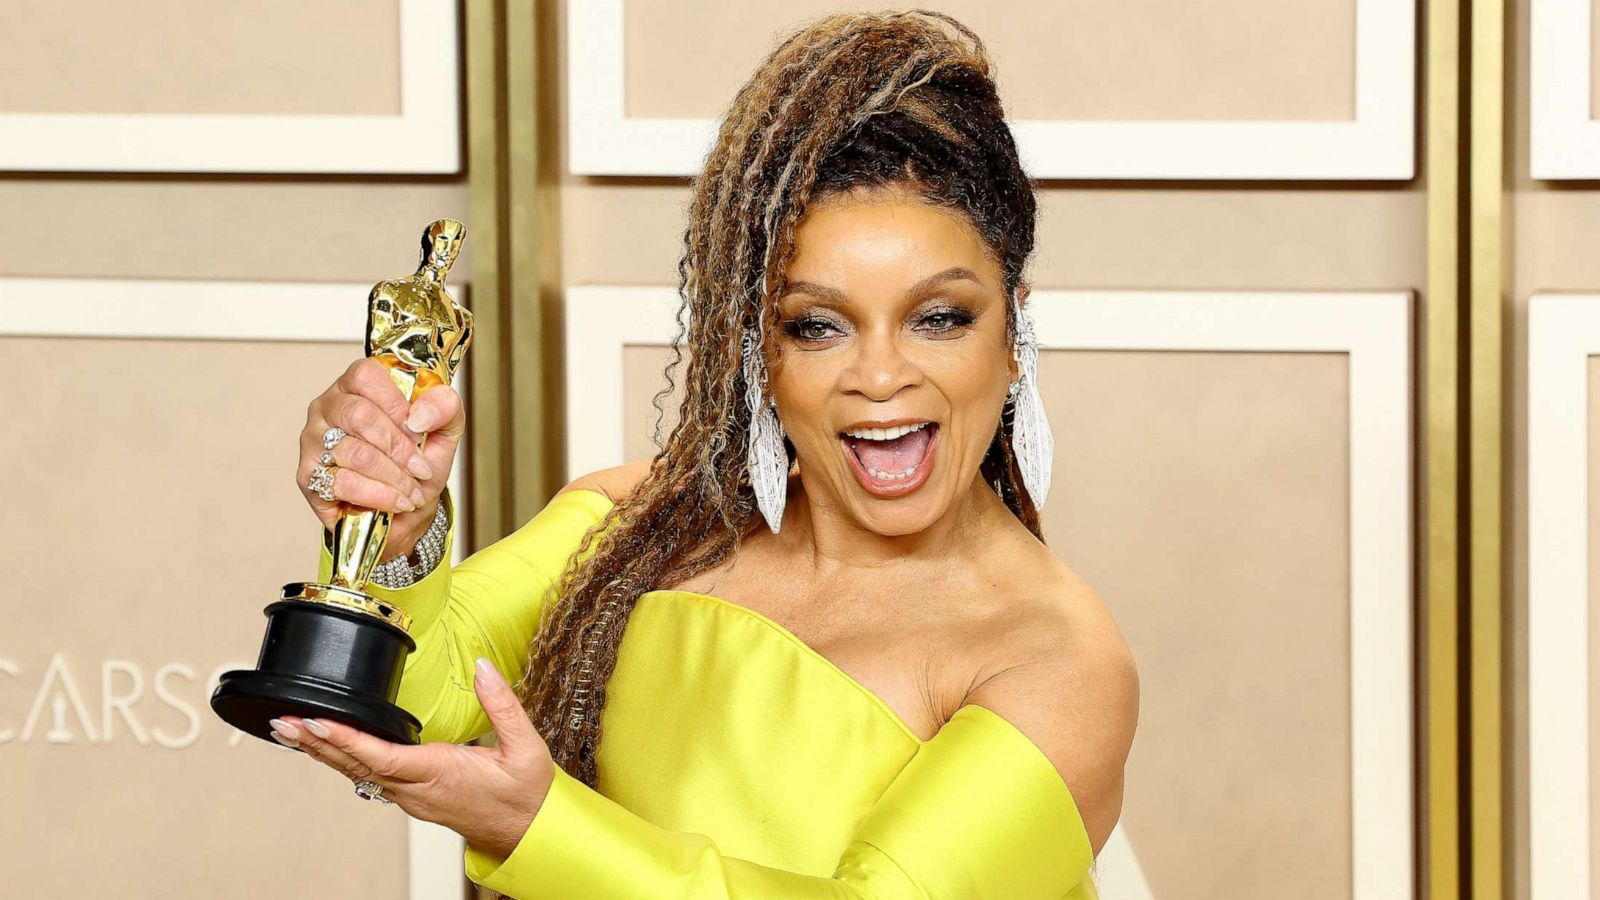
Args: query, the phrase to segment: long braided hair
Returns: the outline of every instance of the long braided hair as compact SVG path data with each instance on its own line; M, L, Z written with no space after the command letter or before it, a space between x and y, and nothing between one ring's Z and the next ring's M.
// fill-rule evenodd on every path
M700 175L695 179L679 271L681 304L666 385L652 401L659 415L682 357L685 334L691 350L679 422L661 447L644 479L587 531L551 590L518 694L562 769L592 787L597 786L596 756L609 677L636 597L660 585L678 584L730 558L744 535L762 523L743 456L752 419L744 403L741 339L747 328L760 335L763 358L772 361L777 305L793 250L795 225L811 201L857 188L904 187L927 202L959 211L974 226L1001 266L1008 298L1019 283L1034 242L1035 200L1003 113L984 45L969 29L947 15L919 10L900 13L832 15L807 24L777 45L733 99ZM1004 412L980 473L1031 532L1042 540L1038 512L1027 496L1010 449L1010 415ZM1007 303L1007 334L1015 336L1014 312ZM785 440L792 467L796 449Z

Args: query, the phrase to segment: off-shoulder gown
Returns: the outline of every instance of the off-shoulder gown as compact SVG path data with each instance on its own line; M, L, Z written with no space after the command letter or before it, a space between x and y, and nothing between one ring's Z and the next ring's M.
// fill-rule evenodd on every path
M607 692L595 790L558 768L547 798L514 851L504 859L466 848L464 867L470 880L515 898L900 898L1097 900L1090 841L1069 788L1037 745L1002 716L980 705L966 704L930 739L923 741L880 698L777 622L754 610L708 594L655 589L638 597ZM559 494L518 530L451 568L449 556L418 583L394 590L369 584L369 592L409 612L418 649L408 657L397 703L420 718L423 741L467 742L491 731L472 686L475 659L486 655L514 683L522 676L545 590L612 503L605 494L579 488ZM334 560L324 543L319 580L329 578ZM443 501L455 536L454 504L446 491Z

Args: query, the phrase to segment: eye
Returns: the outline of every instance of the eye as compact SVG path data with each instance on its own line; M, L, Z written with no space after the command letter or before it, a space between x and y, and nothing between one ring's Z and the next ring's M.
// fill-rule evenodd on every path
M970 311L960 308L948 307L933 311L922 318L922 323L934 323L934 327L927 329L935 333L945 333L954 331L972 323L975 317Z
M783 324L784 331L792 337L799 341L809 343L819 342L827 338L826 332L819 329L831 329L835 327L827 320L815 317L802 317L786 320Z

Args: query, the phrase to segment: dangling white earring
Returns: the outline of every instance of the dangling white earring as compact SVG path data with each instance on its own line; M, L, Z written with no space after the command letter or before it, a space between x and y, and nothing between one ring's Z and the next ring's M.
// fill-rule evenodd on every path
M1035 507L1042 510L1050 485L1053 460L1053 436L1038 385L1037 366L1038 347L1031 316L1022 306L1019 292L1013 290L1012 301L1017 325L1013 353L1021 370L1019 380L1010 384L1007 401L1013 404L1012 448L1026 489Z
M764 402L765 367L760 355L754 330L746 329L742 339L743 374L747 385L745 400L751 420L747 448L747 466L759 509L774 534L779 532L786 500L789 461L784 442L784 433L776 411L775 400Z

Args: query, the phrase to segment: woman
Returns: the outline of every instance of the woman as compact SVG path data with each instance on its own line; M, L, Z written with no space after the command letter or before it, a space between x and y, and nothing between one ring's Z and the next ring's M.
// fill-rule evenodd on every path
M1138 679L1125 640L1098 596L1043 545L1037 508L1048 486L1050 439L1038 397L1022 273L1033 244L1035 207L978 38L944 15L911 14L830 16L799 31L775 49L736 97L695 188L680 275L690 359L681 421L657 457L575 479L519 530L455 567L437 564L455 527L446 480L465 421L459 398L446 387L406 402L374 362L360 360L310 406L298 478L304 486L334 431L332 501L306 493L326 527L344 502L394 512L390 569L371 590L411 613L419 648L409 658L398 702L424 722L421 747L394 746L333 721L276 720L280 742L305 750L376 796L464 835L469 877L513 897L1097 897L1089 867L1120 814L1123 769L1137 720ZM493 729L495 748L457 746Z

